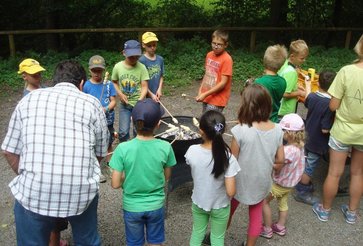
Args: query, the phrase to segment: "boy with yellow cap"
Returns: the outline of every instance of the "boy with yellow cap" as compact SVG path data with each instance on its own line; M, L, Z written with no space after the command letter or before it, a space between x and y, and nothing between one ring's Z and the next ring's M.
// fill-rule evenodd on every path
M39 62L33 59L29 58L24 60L19 64L19 69L18 74L21 74L23 79L25 82L24 90L23 92L23 96L25 96L33 90L41 88L41 72L45 71L45 69L41 66L40 66Z
M161 56L156 54L156 51L158 39L155 33L151 32L145 32L142 36L142 46L144 49L144 54L140 57L139 61L146 66L149 74L150 79L148 82L148 96L152 98L153 100L158 101L162 95L162 89L164 80L163 76L164 72L164 60Z

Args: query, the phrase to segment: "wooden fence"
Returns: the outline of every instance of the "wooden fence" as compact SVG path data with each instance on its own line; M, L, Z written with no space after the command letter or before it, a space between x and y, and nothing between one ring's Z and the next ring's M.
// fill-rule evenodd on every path
M133 32L137 32L140 38L142 33L146 31L159 32L211 32L215 30L215 27L184 27L182 28L97 28L75 29L49 29L27 30L0 31L0 35L7 35L8 37L10 55L15 57L16 50L14 37L17 35L34 34L54 34L77 33L114 33ZM289 32L293 32L297 31L302 32L346 32L344 47L349 48L351 42L352 32L363 32L363 28L357 28L341 27L333 28L335 27L325 28L305 28L283 27L220 27L226 30L231 31L250 32L250 39L249 48L252 53L255 49L256 45L256 39L257 33L262 32L274 32L278 31Z

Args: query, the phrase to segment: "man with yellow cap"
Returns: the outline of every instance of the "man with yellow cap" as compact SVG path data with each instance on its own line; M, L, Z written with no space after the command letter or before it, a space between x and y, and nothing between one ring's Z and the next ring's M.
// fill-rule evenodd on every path
M19 64L19 69L18 74L21 74L23 79L25 82L24 90L23 92L23 96L25 96L33 90L41 88L41 72L45 71L45 69L41 66L40 66L39 62L33 59L29 58L24 60Z

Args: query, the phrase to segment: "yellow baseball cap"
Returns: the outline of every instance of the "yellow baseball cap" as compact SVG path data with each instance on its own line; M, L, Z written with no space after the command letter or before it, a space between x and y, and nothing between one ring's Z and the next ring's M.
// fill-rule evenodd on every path
M158 41L158 39L155 33L151 32L145 32L142 36L142 42L145 44L149 43L153 41Z
M35 74L39 72L45 71L45 69L41 66L40 65L38 61L37 61L33 59L29 58L24 60L19 64L19 69L18 74L23 74L21 73L25 72L29 74Z

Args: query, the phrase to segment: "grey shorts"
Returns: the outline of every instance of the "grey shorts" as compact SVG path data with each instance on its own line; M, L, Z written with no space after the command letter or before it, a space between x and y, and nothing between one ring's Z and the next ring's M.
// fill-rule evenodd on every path
M222 113L224 108L225 107L212 105L211 104L203 103L203 113L210 110L214 110Z
M336 151L343 152L350 152L352 148L353 148L359 151L363 152L363 145L353 145L345 144L341 142L334 138L335 137L330 136L329 139L329 144L328 142L329 147Z

